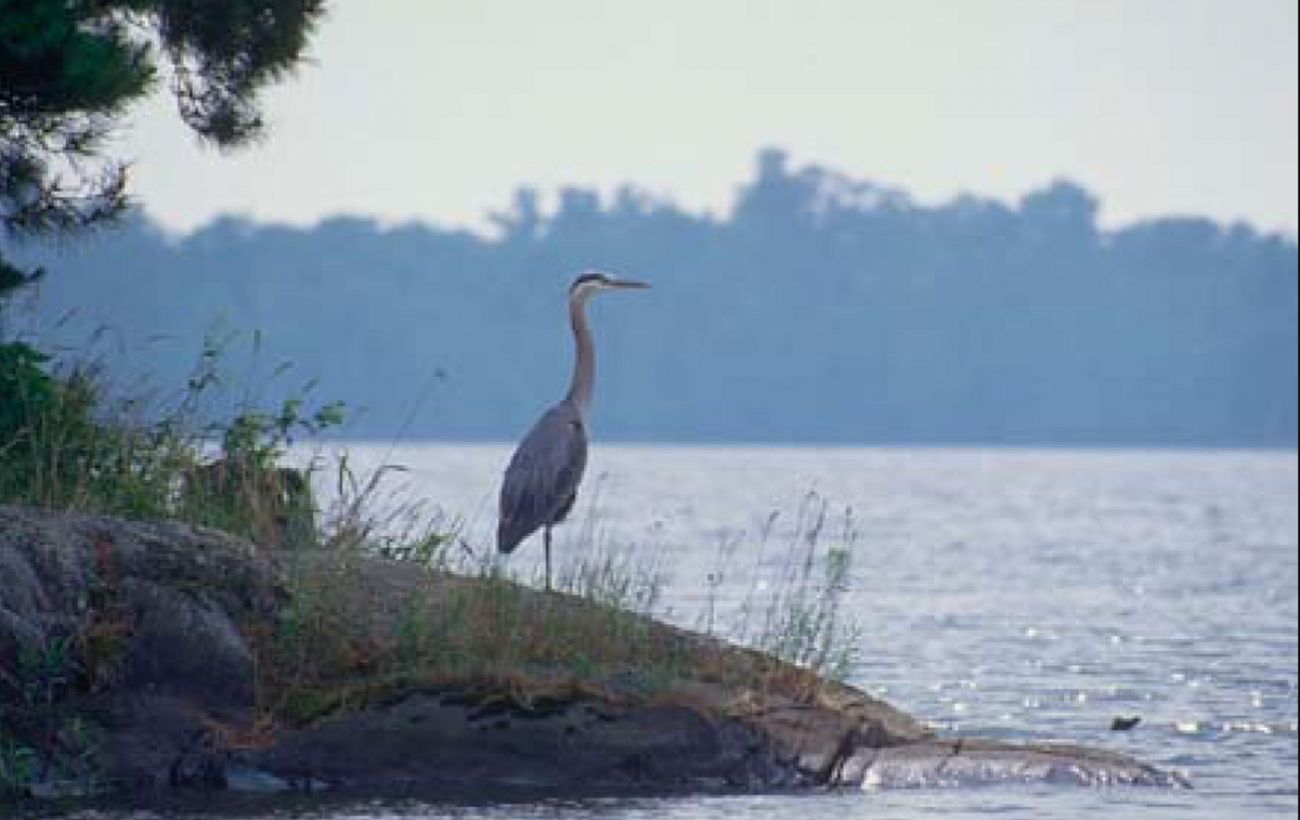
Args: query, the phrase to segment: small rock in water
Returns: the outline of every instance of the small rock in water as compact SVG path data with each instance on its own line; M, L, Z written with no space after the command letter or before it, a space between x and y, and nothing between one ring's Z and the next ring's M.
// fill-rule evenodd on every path
M1140 716L1125 717L1121 716L1113 719L1111 726L1111 731L1129 731L1136 727L1142 720Z
M291 785L283 779L264 771L242 766L231 766L225 773L228 789L235 792L254 794L276 794L286 792L291 789Z

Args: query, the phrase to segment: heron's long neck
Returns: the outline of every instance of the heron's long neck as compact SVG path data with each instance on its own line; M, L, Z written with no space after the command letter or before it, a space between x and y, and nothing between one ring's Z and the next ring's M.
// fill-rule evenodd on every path
M591 402L594 384L595 355L591 332L587 322L585 311L585 299L571 299L569 303L570 318L575 340L575 363L571 385L566 398L577 406L581 415L585 418Z

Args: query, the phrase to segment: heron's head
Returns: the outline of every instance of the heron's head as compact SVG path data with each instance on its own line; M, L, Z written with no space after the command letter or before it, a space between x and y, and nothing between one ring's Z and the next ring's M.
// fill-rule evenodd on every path
M585 272L576 278L569 290L569 296L570 300L584 301L598 293L615 290L640 289L646 289L650 285L638 281L616 278L604 272L594 270Z

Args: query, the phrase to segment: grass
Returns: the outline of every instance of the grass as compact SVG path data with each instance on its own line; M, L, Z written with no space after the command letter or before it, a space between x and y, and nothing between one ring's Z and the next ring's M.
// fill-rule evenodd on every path
M388 560L374 562L374 541L357 541L297 563L291 584L293 594L276 631L262 636L262 698L267 714L301 724L336 711L361 707L415 689L470 689L507 695L520 701L585 692L609 699L642 701L665 696L683 683L704 681L765 694L776 692L802 700L814 700L826 680L840 680L853 670L859 633L843 611L855 531L848 513L834 539L828 534L829 502L809 494L787 533L778 539L775 527L766 527L749 570L737 570L732 549L725 570L768 581L752 583L741 604L728 613L726 628L689 632L661 623L664 573L595 541L593 527L580 528L582 542L559 567L555 594L540 593L538 579L521 578L491 556L477 556L463 547L456 532L416 530L378 542ZM373 522L351 522L347 531L374 533L384 528ZM351 498L340 506L354 511L368 509ZM387 515L402 522L422 521L418 515ZM779 557L774 570L759 566ZM729 641L736 641L754 651L737 650ZM709 575L721 580L723 567Z
M354 516L369 506L345 497L335 508L348 511L345 526L332 519L333 548L297 561L290 576L291 597L275 630L261 636L262 690L266 710L296 723L330 712L358 705L410 688L470 688L521 693L540 688L625 687L631 694L659 689L666 681L687 674L686 642L670 636L652 621L663 579L623 557L598 551L560 566L555 593L545 594L512 573L492 556L477 556L467 550L455 532L428 524L408 507L384 514L384 520L401 522L396 530ZM368 535L362 540L340 540L339 533Z
M20 650L17 665L2 681L14 697L0 701L0 796L25 796L40 782L50 794L87 795L99 793L105 788L100 760L103 730L77 711L76 703L68 697L76 687L81 667L72 640L56 637L42 646L27 646Z
M857 650L861 636L860 630L843 611L843 600L851 577L853 552L858 536L851 509L844 509L837 534L828 544L828 527L832 527L830 502L816 493L807 493L797 511L795 521L780 551L779 573L767 591L761 593L753 583L740 610L742 616L731 637L798 667L811 670L819 676L841 681L852 673L858 661ZM774 512L761 532L759 556L768 554L778 516Z
M135 519L174 518L243 535L259 543L280 546L315 546L314 511L301 473L279 467L278 460L297 435L312 435L342 423L342 406L336 402L310 409L303 398L310 385L269 411L253 404L247 391L226 420L212 420L209 408L221 405L224 385L223 358L232 338L208 338L189 377L180 390L159 394L140 387L126 395L112 389L100 360L59 367L26 343L0 344L0 501L49 508L112 514Z
M25 795L37 780L38 757L36 751L29 746L15 739L8 737L2 725L0 725L0 797Z
M753 543L724 545L706 582L711 593L697 635L659 623L665 579L660 569L599 543L595 526L584 527L575 558L561 565L555 594L544 593L491 556L476 556L464 546L457 523L389 492L387 480L402 469L391 465L359 476L344 454L328 473L335 487L329 507L318 510L308 482L328 477L318 463L305 473L285 468L280 461L297 435L313 435L341 422L337 403L310 409L300 395L268 411L242 401L230 419L215 423L202 415L212 393L223 387L221 342L207 343L188 382L168 398L113 397L98 366L57 370L25 344L0 346L0 501L145 519L174 518L243 535L275 552L286 568L287 598L274 622L246 625L257 654L260 724L301 723L420 688L475 690L524 702L578 691L631 700L655 698L685 681L708 681L739 688L813 698L824 678L844 677L853 665L858 634L841 609L856 535L849 513L833 527L828 502L810 494L783 533L775 513ZM96 623L74 642L80 687L94 689L122 641L111 623ZM23 749L0 733L0 779L19 777L29 762ZM753 579L739 608L717 611L724 580L737 576ZM21 685L51 687L53 678L33 667ZM755 556L753 567L736 566L741 554ZM722 639L736 641L753 651L736 649ZM70 746L77 755L94 745ZM37 648L48 656L60 646Z

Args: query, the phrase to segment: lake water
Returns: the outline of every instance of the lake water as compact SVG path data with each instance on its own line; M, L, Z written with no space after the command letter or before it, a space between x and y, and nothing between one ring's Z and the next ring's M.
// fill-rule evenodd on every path
M1068 740L1114 748L1186 773L1196 788L1186 791L1008 786L782 797L699 798L459 807L410 803L369 803L281 809L275 815L327 818L618 818L644 820L702 820L706 818L1005 817L1261 818L1295 816L1297 806L1297 459L1295 453L934 449L666 447L596 444L573 520L557 531L556 559L595 549L618 552L666 572L661 612L688 627L712 621L724 632L746 598L787 563L823 502L828 513L823 540L853 547L852 580L844 605L862 629L852 681L948 732L1016 739ZM356 464L400 463L410 490L462 518L468 549L489 553L498 480L511 447L440 446L350 447ZM541 555L540 543L527 542L510 562L528 572ZM1121 715L1143 718L1131 733L1110 732L1111 720Z

